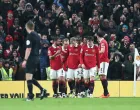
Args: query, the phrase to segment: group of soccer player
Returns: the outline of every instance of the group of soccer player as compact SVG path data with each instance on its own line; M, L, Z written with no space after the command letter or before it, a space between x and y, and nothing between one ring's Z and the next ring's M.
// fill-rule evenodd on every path
M70 40L66 38L61 41L61 39L57 38L53 39L53 43L51 47L49 47L48 52L50 63L51 70L50 71L50 77L52 80L52 86L54 94L53 97L57 98L58 97L63 97L63 98L68 96L71 97L79 97L79 98L83 97L87 97L92 98L93 96L94 88L95 84L94 82L97 72L99 76L104 90L103 95L99 96L102 98L107 98L110 96L108 91L108 87L107 74L109 64L108 53L108 44L106 40L104 38L104 33L101 31L96 34L99 46L95 45L93 37L88 37L86 38L86 42L79 42L79 40L75 37L70 38ZM67 82L70 89L70 92L67 96Z

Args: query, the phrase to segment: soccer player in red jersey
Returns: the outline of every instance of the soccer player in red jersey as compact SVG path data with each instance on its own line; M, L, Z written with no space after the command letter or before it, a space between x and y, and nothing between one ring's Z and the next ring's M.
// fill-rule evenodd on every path
M80 77L80 73L79 69L80 65L80 53L81 47L82 46L78 45L77 39L74 37L73 36L70 40L70 45L68 47L68 52L67 65L68 67L67 78L70 89L70 96L73 92L75 84L74 83L74 78L76 82L76 88L75 86L77 93L80 85L79 81Z
M53 43L51 47L49 47L48 52L48 53L50 60L50 66L51 68L50 73L50 77L53 81L53 85L52 83L54 93L53 97L55 97L56 99L57 95L58 83L58 78L59 80L59 85L61 85L59 89L62 90L59 92L63 92L61 93L65 92L65 87L64 89L65 82L62 81L64 80L60 80L64 78L62 77L65 77L62 71L62 67L61 56L61 47L59 46L61 43L61 39L57 38L56 37L53 41Z
M104 94L100 97L103 98L108 98L109 97L108 86L107 75L109 63L108 52L108 45L107 41L102 37L104 37L104 33L101 31L100 30L97 34L97 39L99 43L99 47L100 61L100 68L99 72L100 80L101 80L104 91Z
M90 93L89 97L92 98L93 94L94 86L94 78L96 74L96 73L100 66L99 57L99 52L98 47L94 45L94 42L93 37L88 37L87 40L87 45L84 45L81 50L80 59L80 64L82 65L83 71L83 76L85 83L85 85L86 87L89 82L89 89L88 87L89 91L89 95Z
M63 38L62 44L62 48L61 57L62 61L63 71L65 74L67 71L67 61L68 53L69 39L65 38L64 40Z
M62 50L61 55L62 63L63 71L63 75L64 73L66 78L67 68L68 70L67 65L67 61L68 53L69 39L65 38L64 40L63 38L62 45ZM65 81L65 91L66 89L65 93L67 94L67 88L66 83L67 83L65 79L67 78L62 79Z

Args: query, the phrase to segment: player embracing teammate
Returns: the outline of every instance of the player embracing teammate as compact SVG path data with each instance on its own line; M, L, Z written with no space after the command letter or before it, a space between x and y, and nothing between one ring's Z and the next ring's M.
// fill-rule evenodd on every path
M53 43L51 47L49 47L48 52L48 53L50 60L50 66L51 68L50 73L50 77L52 80L52 86L54 94L53 97L57 98L58 97L59 97L58 93L58 89L59 87L60 96L65 97L66 97L65 92L66 86L65 77L65 73L63 72L62 65L62 57L61 59L62 47L60 46L61 44L61 39L59 38L54 38L53 41Z
M107 98L109 97L108 86L107 78L106 77L109 64L108 55L108 45L106 41L103 37L105 35L101 32L97 32L97 39L99 42L99 47L95 46L93 37L88 37L87 39L87 43L81 46L79 43L77 38L75 37L70 38L70 43L69 45L69 40L67 38L63 39L62 44L62 46L60 46L61 42L59 38L55 39L54 40L52 45L49 49L50 63L51 70L50 73L50 77L53 81L53 85L54 97L58 97L58 85L59 87L59 92L61 93L60 97L66 97L67 90L66 83L67 80L70 90L69 96L72 97L83 95L87 95L87 97L93 97L94 87L95 86L94 79L97 72L100 77L100 81L101 80L104 91L104 94L100 97L103 98ZM84 84L80 82L82 78L84 80ZM88 94L83 94L83 93L87 93Z

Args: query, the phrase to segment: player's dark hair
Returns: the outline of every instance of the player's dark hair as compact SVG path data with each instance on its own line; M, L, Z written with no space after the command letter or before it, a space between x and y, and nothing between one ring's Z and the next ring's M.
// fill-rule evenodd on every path
M34 30L35 26L36 25L32 22L34 21L29 20L26 24L26 27L31 30Z
M97 34L97 36L101 37L102 38L103 38L105 33L102 31L98 31Z
M56 41L60 39L59 37L55 37L54 36L53 41Z
M94 38L92 36L88 36L87 39L89 41L94 41Z

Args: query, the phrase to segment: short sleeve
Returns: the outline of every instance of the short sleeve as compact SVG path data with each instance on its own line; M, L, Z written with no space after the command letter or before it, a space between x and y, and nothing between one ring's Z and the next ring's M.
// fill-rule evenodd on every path
M51 48L48 48L48 56L52 56L52 53Z
M26 42L26 48L32 48L32 44L33 40L32 42L32 36L30 35L28 35Z

